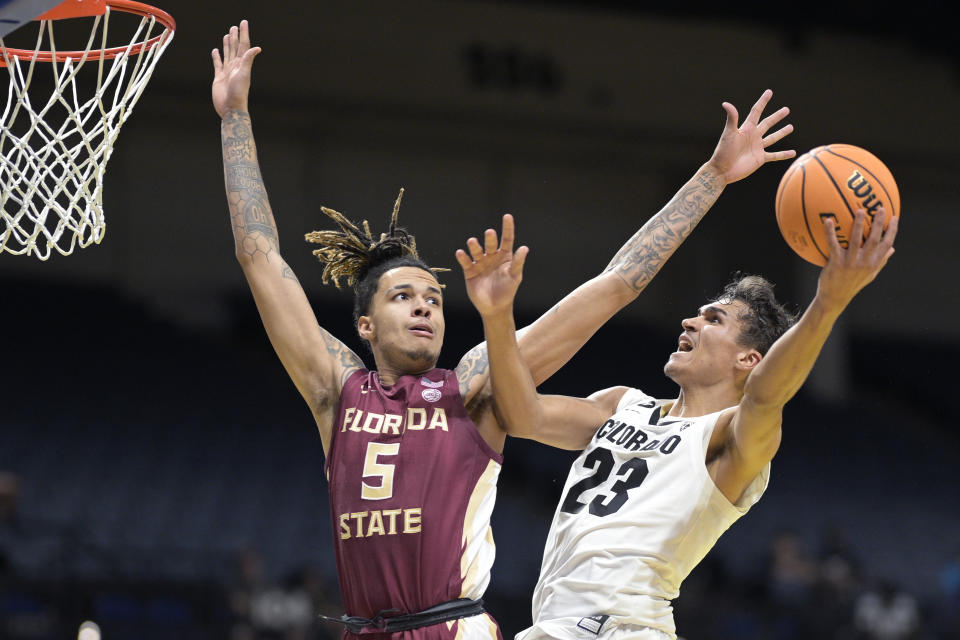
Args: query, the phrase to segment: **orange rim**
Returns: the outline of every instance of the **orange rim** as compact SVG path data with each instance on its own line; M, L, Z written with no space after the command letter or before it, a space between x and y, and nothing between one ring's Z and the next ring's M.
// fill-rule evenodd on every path
M138 55L143 51L148 50L170 37L176 28L176 23L170 14L153 6L131 0L105 0L105 4L112 9L145 17L153 16L166 30L161 34L129 47L130 55ZM128 46L122 46L105 49L92 49L88 52L82 51L60 51L56 52L5 48L6 56L41 62L64 62L68 59L77 60L86 55L88 60L112 59L128 51ZM58 19L55 8L40 17L54 20ZM0 55L0 67L7 66L4 57ZM84 15L92 16L101 13L95 10Z

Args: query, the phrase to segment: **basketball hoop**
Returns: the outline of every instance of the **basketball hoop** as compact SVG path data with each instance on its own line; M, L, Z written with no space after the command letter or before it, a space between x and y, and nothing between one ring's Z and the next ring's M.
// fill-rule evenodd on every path
M48 259L52 250L68 256L77 246L84 248L103 239L105 228L102 200L103 175L119 130L128 118L174 34L175 22L169 14L145 4L128 0L68 0L35 19L39 27L34 49L8 48L0 37L0 67L6 68L9 78L7 101L0 120L0 253L33 255L42 261ZM84 50L56 51L54 23L73 18L94 18ZM108 47L108 28L112 11L141 17L127 45ZM38 64L52 68L52 88L50 96L34 103L28 94ZM80 98L77 78L83 68L96 73L96 86L90 98Z

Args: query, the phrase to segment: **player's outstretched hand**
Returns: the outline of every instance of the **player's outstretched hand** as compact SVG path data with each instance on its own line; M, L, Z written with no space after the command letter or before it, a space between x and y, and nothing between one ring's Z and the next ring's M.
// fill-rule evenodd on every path
M721 103L727 115L725 126L717 146L711 158L708 162L727 184L743 179L767 162L783 160L795 157L795 150L771 151L765 150L792 132L794 128L792 124L787 124L772 132L767 133L790 113L789 108L783 107L761 120L763 112L773 95L772 91L767 89L753 106L743 124L738 126L739 115L736 108L728 102Z
M221 118L229 111L234 110L247 111L248 98L253 60L261 51L261 47L251 47L248 22L243 19L238 27L233 25L223 39L223 58L217 49L213 49L211 54L215 73L212 85L212 96L214 107Z
M857 211L847 247L843 249L837 237L835 220L829 217L824 221L830 252L829 258L820 275L817 294L831 310L841 311L867 284L873 281L895 251L893 245L898 229L899 217L893 216L887 225L889 214L881 207L874 216L868 237L863 236L866 214L862 208Z
M482 247L476 237L467 240L467 252L460 248L456 253L456 258L463 270L468 296L483 317L503 312L510 312L516 292L522 279L522 269L529 250L525 245L513 252L514 235L514 218L508 214L503 216L501 239L499 246L496 231L488 228L484 235L484 243Z

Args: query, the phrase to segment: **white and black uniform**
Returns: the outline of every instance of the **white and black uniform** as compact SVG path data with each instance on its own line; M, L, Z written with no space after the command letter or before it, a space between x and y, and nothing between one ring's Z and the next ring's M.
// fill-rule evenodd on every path
M624 394L613 416L602 425L571 468L550 530L532 608L533 626L517 635L517 640L539 640L545 638L584 640L632 638L677 638L670 601L678 597L680 584L712 547L723 532L758 500L767 486L771 466L767 465L734 505L716 488L704 460L720 412L694 418L661 417L670 400L656 400L633 388Z

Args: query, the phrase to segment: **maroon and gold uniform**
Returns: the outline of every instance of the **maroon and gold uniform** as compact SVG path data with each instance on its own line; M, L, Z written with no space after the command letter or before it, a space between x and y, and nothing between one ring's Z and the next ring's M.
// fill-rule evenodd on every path
M339 581L347 615L373 619L383 611L396 610L389 615L416 613L456 598L479 599L488 584L495 551L490 522L502 457L485 442L464 408L454 371L434 369L424 374L400 376L394 385L384 386L375 371L358 370L344 383L326 465ZM498 638L500 632L490 615L483 614L403 632L409 638ZM361 633L377 633L368 627Z

